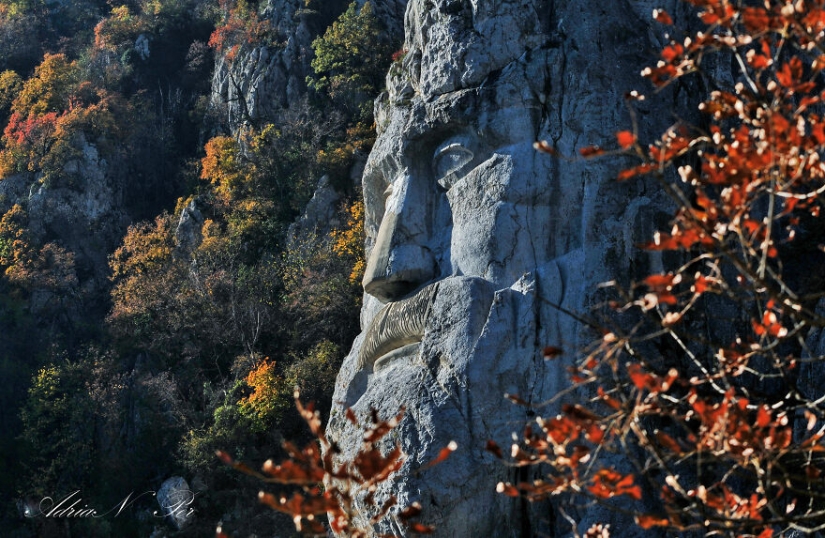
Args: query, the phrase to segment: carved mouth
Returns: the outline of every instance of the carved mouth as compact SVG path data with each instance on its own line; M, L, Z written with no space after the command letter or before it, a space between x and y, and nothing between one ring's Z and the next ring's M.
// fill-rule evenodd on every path
M433 283L423 288L411 297L398 301L389 303L380 310L371 323L366 332L365 338L359 356L359 369L371 367L378 363L386 363L385 359L407 354L413 346L421 342L428 317L438 289L438 283Z

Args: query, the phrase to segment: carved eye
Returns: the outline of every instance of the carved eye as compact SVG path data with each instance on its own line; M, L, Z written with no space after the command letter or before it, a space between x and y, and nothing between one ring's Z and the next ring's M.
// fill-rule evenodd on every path
M470 165L474 158L474 154L463 141L451 140L439 146L435 153L433 160L433 171L436 179L439 185L446 190L449 190L455 182L459 180L471 170Z

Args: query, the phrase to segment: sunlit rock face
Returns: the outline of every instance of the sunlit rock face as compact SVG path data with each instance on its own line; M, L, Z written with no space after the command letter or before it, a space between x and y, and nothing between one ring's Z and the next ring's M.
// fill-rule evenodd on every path
M234 59L230 60L223 56L217 57L212 84L212 99L215 106L226 109L226 122L235 130L246 121L275 121L283 109L299 110L307 94L306 77L313 74L311 63L313 56L312 43L340 13L344 11L352 0L326 0L315 2L303 0L267 0L260 16L269 20L272 43L251 48L243 47ZM400 37L406 0L371 0L373 10L391 41L396 42ZM357 0L361 7L367 0Z
M565 368L594 334L565 311L589 315L601 299L597 284L614 279L624 281L655 268L656 260L640 256L634 247L666 219L667 209L654 188L640 180L617 185L614 179L623 162L613 159L586 162L551 158L532 149L535 140L548 140L567 156L592 143L615 148L615 131L631 127L622 96L630 90L647 88L638 73L654 57L658 28L649 28L650 2L564 0L410 0L405 16L405 57L388 75L388 90L375 105L379 135L363 176L368 254L360 334L339 374L328 431L347 457L356 452L362 437L342 416L349 405L361 416L374 407L386 418L406 406L406 415L391 441L400 440L409 459L383 494L396 494L402 506L418 500L424 507L424 521L436 525L438 537L569 535L572 527L551 506L527 505L494 492L498 481L525 479L484 451L487 439L509 447L512 435L534 418L526 408L510 404L503 395L516 394L533 404L550 400L567 386ZM656 133L671 119L666 108L657 109L646 101L640 111L640 129ZM433 458L451 440L460 448L447 462L417 474L416 469ZM569 351L562 360L547 362L540 351L549 344ZM584 525L595 518L569 507L565 511ZM380 531L405 534L390 518ZM553 404L536 409L541 414L556 414Z

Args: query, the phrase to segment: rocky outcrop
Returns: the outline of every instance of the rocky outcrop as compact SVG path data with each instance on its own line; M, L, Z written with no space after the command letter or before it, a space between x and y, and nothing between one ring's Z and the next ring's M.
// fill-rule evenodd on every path
M129 217L124 207L122 178L113 173L94 145L79 136L77 142L77 157L65 164L63 171L65 177L55 184L39 181L30 174L13 175L0 181L0 211L6 212L15 204L20 204L28 215L28 231L36 243L54 242L73 253L75 269L83 295L90 297L108 288L108 255L117 247L129 222ZM33 290L32 309L38 311L38 304L46 302L40 290ZM77 311L78 320L90 313Z
M548 415L556 414L554 397L567 386L566 367L594 334L569 313L588 315L604 298L597 284L611 280L625 281L656 268L662 261L634 249L669 214L666 202L642 179L620 185L614 180L622 162L552 159L533 150L535 140L547 140L563 154L575 155L582 146L615 147L615 133L630 124L622 99L627 91L648 89L638 73L653 57L660 30L650 26L651 1L543 0L470 2L410 0L405 17L405 58L388 74L387 91L375 104L379 135L363 175L368 255L360 334L338 376L328 434L342 449L342 458L353 457L361 442L360 433L345 419L344 406L364 416L373 408L386 418L406 406L398 437L408 458L401 472L379 494L395 494L402 505L421 502L426 519L444 537L570 535L570 522L557 516L554 506L525 504L494 492L498 481L525 479L484 451L487 439L509 447L512 435L534 418L531 411L505 401L504 394L517 394ZM645 101L640 111L642 130L660 131L669 119L667 108ZM581 534L592 521L621 522L614 515L566 508L566 513L579 522ZM451 440L460 446L448 463L418 473ZM545 362L540 350L548 344L567 350L564 360ZM378 530L404 534L391 522Z
M307 92L306 77L312 73L311 62L313 57L312 42L349 4L349 0L335 0L323 3L300 0L270 0L261 15L270 21L273 39L270 45L243 48L238 55L230 60L224 56L217 59L212 84L213 103L217 106L226 108L227 122L234 131L246 121L263 121L275 119L279 111L285 109L298 109ZM394 41L403 34L403 15L407 0L371 0L375 13ZM360 5L366 0L359 0Z

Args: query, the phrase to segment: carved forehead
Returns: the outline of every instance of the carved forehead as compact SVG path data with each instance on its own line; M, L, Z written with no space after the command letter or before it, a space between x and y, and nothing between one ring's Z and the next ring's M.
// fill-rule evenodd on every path
M521 142L533 142L548 116L552 66L557 52L552 50L540 50L526 53L500 70L487 76L478 86L428 97L418 94L406 97L391 92L378 102L376 118L379 135L370 157L371 168L381 163L385 173L392 169L399 171L411 164L406 160L413 154L420 158L424 146L430 145L434 148L446 138L456 134L468 135L490 150Z
M547 0L410 0L407 8L405 49L408 53L403 62L403 69L410 85L425 99L462 89L477 86L490 74L502 69L527 51L538 47L547 41L547 24L551 9Z

